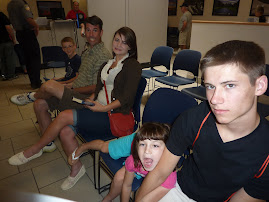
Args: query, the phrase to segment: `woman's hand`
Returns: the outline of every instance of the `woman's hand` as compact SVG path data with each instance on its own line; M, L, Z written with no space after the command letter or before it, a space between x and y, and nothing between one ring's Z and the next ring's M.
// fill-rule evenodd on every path
M107 106L101 105L99 102L91 100L92 99L85 99L85 101L88 101L94 103L94 106L83 105L86 107L84 108L87 108L93 111L94 112L107 112L108 110L107 111Z

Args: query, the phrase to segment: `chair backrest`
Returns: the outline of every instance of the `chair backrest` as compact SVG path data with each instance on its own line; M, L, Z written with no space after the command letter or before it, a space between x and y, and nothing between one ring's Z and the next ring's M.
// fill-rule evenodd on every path
M165 66L167 70L170 70L170 63L173 52L173 48L166 46L158 46L154 51L151 57L151 65L152 67L157 66Z
M65 61L66 54L62 49L62 47L58 46L45 46L41 48L43 60L44 65L45 64L52 61Z
M269 64L266 64L266 75L269 81ZM264 94L268 96L269 96L269 84L267 87L267 90Z
M198 76L199 66L200 61L201 57L201 53L198 51L185 49L180 51L179 51L175 58L174 62L173 63L173 71L178 70L185 70L193 73L195 75L193 76Z
M179 115L184 111L192 107L197 105L197 103L195 99L194 98L179 91L167 88L160 88L158 89L152 93L147 102L144 109L142 121L143 123L148 122L158 122L163 123L172 124Z
M142 98L147 82L145 78L141 77L137 90L136 96L134 101L133 110L135 120L136 124L135 123L135 127L134 131L135 130L138 128L140 121L141 114L140 111L141 102Z

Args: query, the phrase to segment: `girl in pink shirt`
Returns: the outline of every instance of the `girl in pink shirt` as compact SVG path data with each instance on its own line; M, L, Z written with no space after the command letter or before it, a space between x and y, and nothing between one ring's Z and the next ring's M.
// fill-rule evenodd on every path
M124 180L121 192L121 202L129 201L132 185L133 180L136 175L141 175L139 176L145 177L149 171L153 170L159 161L162 155L163 151L165 147L165 142L167 141L169 132L169 126L165 124L155 123L145 123L141 128L134 138L132 148L132 152L130 156L126 159L125 164L125 173ZM172 172L168 177L164 183L159 187L146 196L148 201L158 201L171 189L175 187L177 177L176 172Z

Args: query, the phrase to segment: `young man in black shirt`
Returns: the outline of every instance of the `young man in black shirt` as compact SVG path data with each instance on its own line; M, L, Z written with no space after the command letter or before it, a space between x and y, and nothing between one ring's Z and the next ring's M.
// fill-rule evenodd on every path
M183 163L183 168L179 172L176 187L168 192L160 201L204 201L208 202L225 201L263 201L269 199L269 168L265 168L269 161L269 122L257 113L257 98L265 92L269 81L265 75L265 55L263 49L253 42L239 41L228 41L211 49L202 60L200 66L205 83L208 102L203 102L198 106L182 114L176 121L173 126L162 157L155 169L148 174L138 192L136 200L144 202L143 198L163 182L176 166L183 153L189 146L193 152Z

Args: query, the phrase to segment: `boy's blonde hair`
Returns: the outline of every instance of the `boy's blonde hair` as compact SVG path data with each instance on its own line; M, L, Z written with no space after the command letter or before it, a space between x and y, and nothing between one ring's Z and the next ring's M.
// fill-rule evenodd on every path
M75 44L74 40L72 39L74 38L68 37L64 37L61 41L61 45L63 45L63 43L68 42L69 42L73 44Z

